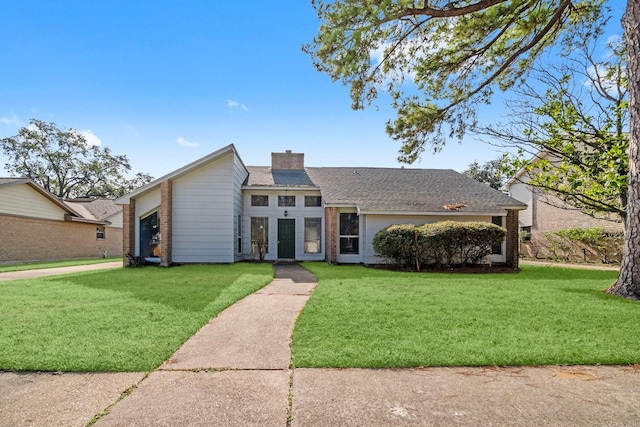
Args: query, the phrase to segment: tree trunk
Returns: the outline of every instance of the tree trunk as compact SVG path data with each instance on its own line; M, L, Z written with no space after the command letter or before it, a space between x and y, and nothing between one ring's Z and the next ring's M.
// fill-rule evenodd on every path
M622 20L628 51L628 62L627 67L629 91L629 108L630 118L629 151L628 199L626 220L624 249L618 281L607 292L626 298L640 300L640 148L639 144L640 132L640 74L640 28L638 24L640 20L640 0L627 0L627 7Z

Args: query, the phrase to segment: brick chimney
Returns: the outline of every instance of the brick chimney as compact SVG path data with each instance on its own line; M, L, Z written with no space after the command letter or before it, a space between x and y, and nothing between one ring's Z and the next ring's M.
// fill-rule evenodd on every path
M304 153L292 153L291 150L286 150L285 153L272 153L272 170L304 170Z

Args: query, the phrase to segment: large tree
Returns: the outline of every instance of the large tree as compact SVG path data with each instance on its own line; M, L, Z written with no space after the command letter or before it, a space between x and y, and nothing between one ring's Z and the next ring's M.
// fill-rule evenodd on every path
M528 80L512 90L515 96L507 101L509 119L506 124L491 124L476 130L493 138L489 142L506 150L517 149L517 154L506 155L503 166L509 176L517 175L541 192L556 196L560 201L559 207L573 208L590 215L620 221L626 217L628 160L628 113L626 69L626 49L618 39L610 42L606 53L594 53L597 43L583 42L574 54L560 63L547 61L533 68Z
M81 133L73 129L59 129L56 124L32 119L29 125L20 129L17 135L0 139L0 147L7 158L6 169L13 174L30 178L59 198L80 197L98 197L115 198L151 181L153 177L144 173L139 173L130 180L124 175L132 169L126 156L113 154L109 148L90 145Z
M522 80L543 51L553 45L571 48L575 40L602 17L604 0L382 0L335 0L330 2L311 0L320 20L319 32L311 43L303 48L311 55L317 69L349 86L354 108L362 108L375 100L380 90L389 91L398 116L387 124L387 130L391 137L402 142L399 160L414 162L428 145L437 151L445 142L448 135L461 137L468 127L475 124L475 112L479 104L489 103L494 88L508 89ZM630 158L625 249L619 278L611 293L640 300L640 118L636 101L640 84L640 0L627 0L627 8L622 21L628 50L629 103L630 115ZM406 79L411 79L414 85L406 85Z
M505 177L502 171L503 158L502 157L480 164L477 160L467 166L469 167L461 173L479 182L484 183L495 189L500 189L505 181Z

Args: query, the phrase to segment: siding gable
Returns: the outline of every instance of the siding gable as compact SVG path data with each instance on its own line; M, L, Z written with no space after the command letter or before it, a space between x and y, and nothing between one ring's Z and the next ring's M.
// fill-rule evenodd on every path
M64 216L67 212L63 209L55 204L37 191L26 184L10 185L0 187L0 214L6 214L45 219L64 221Z
M173 262L234 262L234 256L234 156L232 152L195 169L189 173L178 178L173 183L173 233L172 237L173 247Z

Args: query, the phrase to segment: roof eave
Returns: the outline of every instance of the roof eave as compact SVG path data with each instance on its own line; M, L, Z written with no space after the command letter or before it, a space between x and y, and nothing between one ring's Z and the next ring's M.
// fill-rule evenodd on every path
M108 221L105 221L93 220L81 217L75 217L67 214L64 218L66 222L74 222L91 224L100 225L111 225L112 223Z
M503 210L486 210L480 211L470 210L452 211L454 210L431 211L404 211L384 210L363 209L359 210L361 214L378 215L387 215L410 216L503 216L507 214Z
M284 190L307 191L320 191L320 188L316 186L293 186L279 185L281 186L273 185L243 185L241 190L271 190L276 191L280 190L280 191Z

